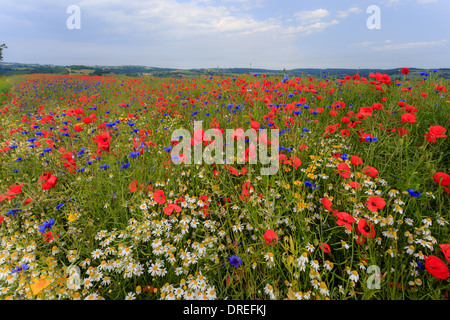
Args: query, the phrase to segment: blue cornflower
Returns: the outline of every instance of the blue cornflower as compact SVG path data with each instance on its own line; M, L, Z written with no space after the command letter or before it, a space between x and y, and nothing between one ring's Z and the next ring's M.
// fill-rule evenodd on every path
M347 160L348 159L348 155L344 153L345 154L343 154L339 157L343 160Z
M134 158L140 155L140 152L131 152L130 155L130 157Z
M408 189L409 194L414 197L418 197L422 194L418 191L414 191L411 187L411 189Z
M242 262L241 258L235 255L232 255L229 260L230 264L231 264L236 267L238 267Z
M373 142L378 141L378 138L374 137L372 137L366 136L365 139L366 141Z
M100 169L108 169L109 167L109 165L105 164L101 165L100 164Z
M421 271L425 270L425 266L421 263L417 261L418 269L420 271Z
M65 203L60 203L62 204L59 204L56 206L56 210L60 209L64 204Z
M46 229L52 229L50 228L54 225L55 221L54 219L49 219L48 222L46 221L45 220L39 228L39 232L41 233L44 233Z
M28 265L24 263L19 266L16 266L11 272L11 274L13 274L20 271L26 270L28 269Z
M10 210L6 212L6 214L16 216L17 212L19 212L23 210L21 209L12 209L14 210Z
M312 188L310 189L314 189L313 190L318 188L318 187L317 183L312 184L309 180L308 180L304 182L305 186L310 187Z
M128 163L123 163L123 165L119 168L124 169L125 169L129 167L131 165Z

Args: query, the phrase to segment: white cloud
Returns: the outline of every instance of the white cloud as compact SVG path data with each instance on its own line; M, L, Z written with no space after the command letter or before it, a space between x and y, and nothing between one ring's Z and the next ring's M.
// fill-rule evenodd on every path
M383 46L384 47L374 48L377 50L396 50L411 49L428 47L445 44L449 40L445 39L444 39L437 41L419 42L415 42L396 44L391 44Z
M257 21L250 14L234 13L225 6L211 6L208 1L201 1L179 2L172 0L129 0L125 2L121 2L114 0L87 0L80 3L80 7L98 19L107 22L108 28L103 31L110 33L114 31L123 34L149 34L157 32L162 35L171 36L171 39L176 39L208 34L225 32L230 33L253 33L271 30L279 27L279 23L274 19L267 19L263 21Z
M363 42L350 45L350 47L354 47L361 48L370 46L370 45L374 43L370 41L365 41L367 42Z
M329 16L329 12L325 9L316 9L318 10L305 11L301 11L294 14L294 15L301 24L308 24L315 23L319 21L323 18Z
M301 25L297 27L291 27L286 30L289 33L299 33L299 35L308 35L315 32L319 32L333 25L335 25L339 23L339 21L335 19L329 22L318 22L306 25Z
M345 11L338 11L337 13L337 17L340 18L345 18L349 16L351 14L357 14L362 12L363 11L359 8L357 7L353 7Z

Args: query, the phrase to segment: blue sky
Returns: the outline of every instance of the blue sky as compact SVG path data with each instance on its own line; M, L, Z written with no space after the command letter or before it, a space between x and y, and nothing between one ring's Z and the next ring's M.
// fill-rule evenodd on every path
M88 65L140 65L188 69L193 68L229 68L233 67L281 69L306 68L389 68L406 67L433 68L450 67L450 34L450 0L377 0L346 1L318 0L314 1L224 0L89 0L82 1L64 0L0 0L0 42L8 46L3 55L3 62L14 62L65 65L79 64ZM366 11L372 4L380 9L380 29L369 29L366 22L373 13ZM74 12L67 13L67 8L72 5L79 7L80 29L68 29L67 22Z

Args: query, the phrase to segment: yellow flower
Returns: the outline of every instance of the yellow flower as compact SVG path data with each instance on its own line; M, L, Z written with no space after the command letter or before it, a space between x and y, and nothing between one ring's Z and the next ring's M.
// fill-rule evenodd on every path
M37 278L32 278L33 282L30 286L31 290L33 295L37 295L38 293L44 289L51 283L51 279L44 278L46 277L42 275L41 274L41 279Z

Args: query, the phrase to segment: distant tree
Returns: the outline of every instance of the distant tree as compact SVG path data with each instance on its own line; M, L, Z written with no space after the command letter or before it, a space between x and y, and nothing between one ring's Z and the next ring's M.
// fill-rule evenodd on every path
M5 44L1 44L0 47L0 63L3 59L2 52L2 50L7 48L7 46Z
M102 76L104 72L100 69L95 69L95 70L92 74L96 76Z

